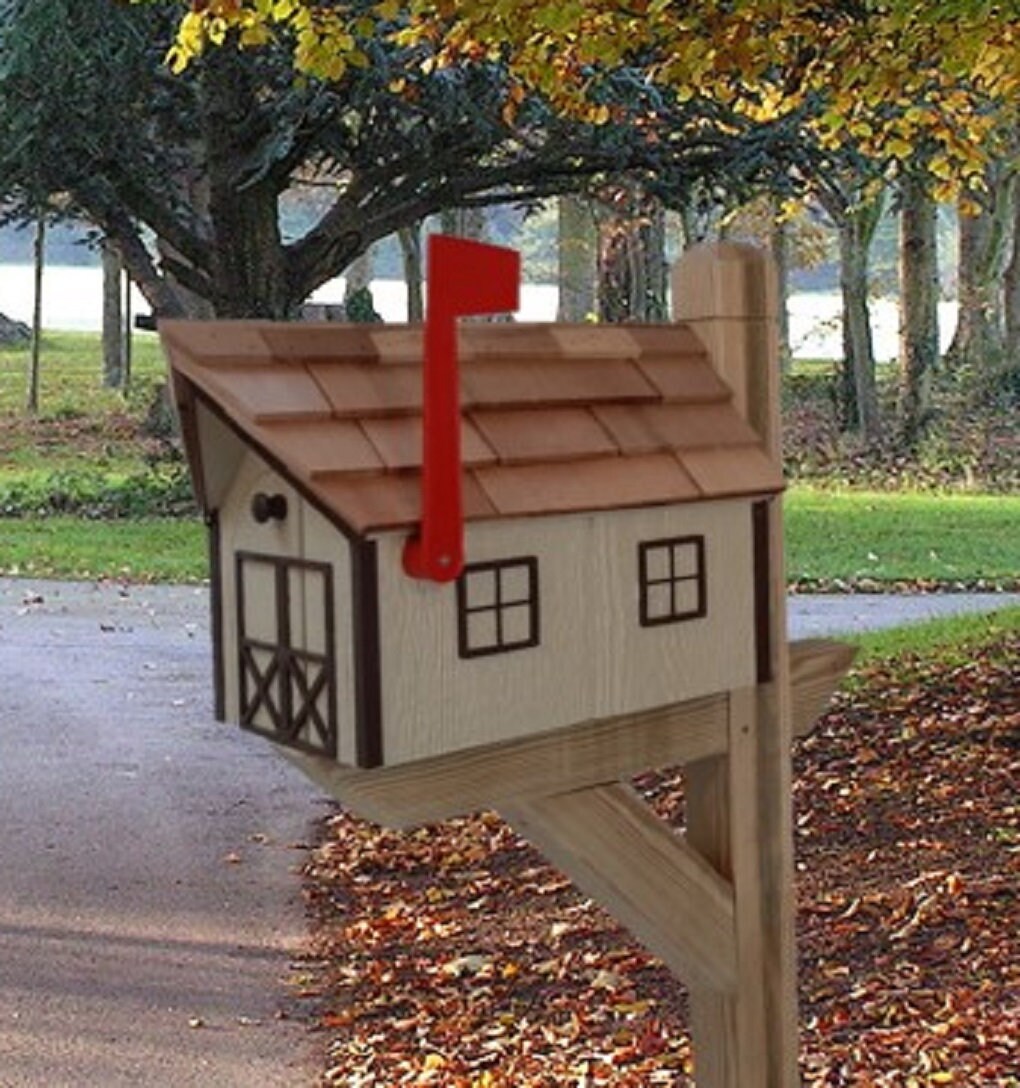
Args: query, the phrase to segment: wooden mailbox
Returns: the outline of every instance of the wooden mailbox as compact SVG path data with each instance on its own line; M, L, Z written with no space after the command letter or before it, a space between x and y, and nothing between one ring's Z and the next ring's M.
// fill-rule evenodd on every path
M747 1088L796 1084L796 1018L790 768L791 736L820 710L849 659L840 648L814 642L795 653L796 685L791 689L779 518L780 470L774 291L766 261L752 248L725 245L695 249L674 272L679 323L659 326L467 325L460 330L462 486L467 564L459 578L446 584L408 578L400 557L421 516L422 331L415 327L168 321L161 324L195 490L210 527L217 713L280 743L309 774L355 810L388 824L405 825L495 806L690 983L699 1085ZM643 768L687 764L688 828L683 837L663 827L624 782Z

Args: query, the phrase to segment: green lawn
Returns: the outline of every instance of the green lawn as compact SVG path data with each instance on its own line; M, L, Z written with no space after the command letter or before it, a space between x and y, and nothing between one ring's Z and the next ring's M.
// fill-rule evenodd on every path
M0 519L0 572L10 575L72 579L114 578L132 581L197 582L207 577L206 529L197 519L151 519L100 521L66 517L21 519Z
M855 665L859 667L874 661L898 657L905 653L915 653L938 657L949 666L967 663L969 648L990 642L1009 632L1020 631L1020 608L1012 607L991 613L963 615L936 619L919 624L842 636L841 641L853 643L858 649Z
M793 488L786 497L788 570L790 580L811 587L893 588L903 583L948 587L1012 586L1020 585L1020 498L916 494L835 493ZM196 520L149 519L102 521L57 517L0 519L0 572L59 577L122 577L140 580L200 580L206 576L206 547L203 526Z
M810 586L833 587L838 581L876 588L899 582L924 583L966 587L1020 584L1020 497L898 492L836 492L793 487L785 498L788 579Z
M39 408L41 418L94 417L105 412L123 410L126 401L118 392L103 388L100 340L98 334L90 332L45 331L42 338L41 351ZM0 347L0 416L23 413L27 396L27 376L30 353L28 347ZM162 379L165 363L156 333L137 331L132 334L132 384L140 397L154 381Z

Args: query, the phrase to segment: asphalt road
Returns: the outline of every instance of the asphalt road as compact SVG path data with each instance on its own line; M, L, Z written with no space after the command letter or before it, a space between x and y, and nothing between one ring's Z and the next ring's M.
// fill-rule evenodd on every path
M314 1084L318 1066L293 990L290 954L305 931L297 868L311 821L324 810L321 795L263 742L212 722L206 592L190 588L0 581L0 1088L83 1086L171 1088ZM918 598L800 597L791 601L791 630L798 637L915 620L934 614L994 607L1008 598L935 596Z
M262 742L212 722L205 592L187 589L99 587L0 581L0 1087L119 1086L291 1086L315 1083L310 1038L293 1005L289 954L305 931L297 867L310 822L323 808L318 793Z

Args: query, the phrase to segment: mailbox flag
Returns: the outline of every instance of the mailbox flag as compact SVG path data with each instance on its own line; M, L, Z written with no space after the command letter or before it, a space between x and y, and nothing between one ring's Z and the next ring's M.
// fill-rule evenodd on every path
M419 532L406 542L403 558L405 572L414 577L444 582L458 578L464 563L460 438L461 419L455 319L460 316L512 311L519 307L520 257L517 251L451 236L431 235L428 240L428 269L424 353L422 520Z

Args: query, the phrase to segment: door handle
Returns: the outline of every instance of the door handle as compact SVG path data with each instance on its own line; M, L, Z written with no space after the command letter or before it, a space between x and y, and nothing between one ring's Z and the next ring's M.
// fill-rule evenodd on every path
M256 522L263 524L271 520L283 521L287 517L288 506L286 497L282 494L269 495L263 492L257 492L253 497L251 505L251 513Z

